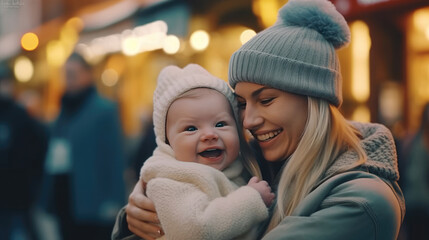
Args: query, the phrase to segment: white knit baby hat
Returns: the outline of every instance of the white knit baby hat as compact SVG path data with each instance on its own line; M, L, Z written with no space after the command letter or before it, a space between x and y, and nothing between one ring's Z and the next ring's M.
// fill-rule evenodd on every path
M196 64L189 64L182 69L176 66L171 65L162 69L157 80L157 86L154 93L153 100L153 118L155 134L162 142L166 142L166 134L165 130L166 126L166 118L169 107L180 95L192 89L199 88L208 88L216 90L225 96L228 100L232 108L235 117L237 113L236 109L237 105L231 88L226 81L223 80L214 76L202 67Z

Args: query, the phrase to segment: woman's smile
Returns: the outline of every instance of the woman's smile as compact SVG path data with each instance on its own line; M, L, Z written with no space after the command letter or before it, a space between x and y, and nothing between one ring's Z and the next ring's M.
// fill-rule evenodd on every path
M274 138L278 135L284 130L281 129L279 129L277 130L262 134L254 134L253 136L260 142L265 142L270 140Z

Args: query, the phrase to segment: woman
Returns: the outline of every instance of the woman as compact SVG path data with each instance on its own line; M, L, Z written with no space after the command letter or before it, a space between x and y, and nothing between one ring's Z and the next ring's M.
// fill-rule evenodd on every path
M277 23L259 33L232 55L230 62L229 80L237 96L243 125L253 136L252 142L260 156L260 168L264 178L273 186L277 186L276 203L272 210L272 216L261 235L261 239L396 239L404 214L404 202L402 193L397 184L399 178L394 141L388 129L378 124L365 124L346 121L338 109L342 102L340 66L335 50L344 46L349 42L350 34L346 21L328 0L291 0L280 10ZM148 222L156 222L156 215L150 201L141 194L141 186L136 186L126 210L129 229L148 240L160 229Z

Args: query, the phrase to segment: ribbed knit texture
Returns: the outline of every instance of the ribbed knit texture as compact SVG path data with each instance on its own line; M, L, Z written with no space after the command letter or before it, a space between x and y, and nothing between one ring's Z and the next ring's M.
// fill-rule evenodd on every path
M192 89L199 88L209 88L217 91L224 95L228 100L232 108L233 113L237 115L237 105L232 90L228 84L228 83L212 75L202 67L196 64L189 64L182 69L176 66L167 66L161 71L158 77L157 87L156 87L153 98L153 120L156 137L165 142L166 138L165 134L166 120L167 113L170 106L180 95Z
M366 123L352 122L352 125L362 134L363 138L361 144L366 153L368 158L366 163L362 166L365 168L371 173L390 181L395 181L399 180L399 175L395 144L391 132L384 125L373 123ZM357 158L356 152L349 150L342 154L328 170L325 175L325 177L332 176L345 166L353 164Z
M347 44L350 33L344 18L337 12L332 4L326 0L290 0L279 12L279 18L276 24L264 30L251 39L231 56L229 68L229 81L233 89L238 82L250 82L268 86L292 93L324 99L336 106L342 105L342 80L339 61L335 50Z

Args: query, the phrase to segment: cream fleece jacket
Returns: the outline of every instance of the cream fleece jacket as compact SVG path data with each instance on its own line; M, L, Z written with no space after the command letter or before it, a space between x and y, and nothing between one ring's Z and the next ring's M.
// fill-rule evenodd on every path
M254 189L248 186L237 187L237 185L243 185L247 183L241 177L243 167L239 159L222 172L214 168L201 164L190 162L181 162L175 159L171 147L163 143L158 142L158 146L152 157L147 160L141 170L141 179L147 183L146 192L149 198L153 200L162 226L165 233L165 239L199 239L257 239L257 224L268 217L268 210L258 192Z

